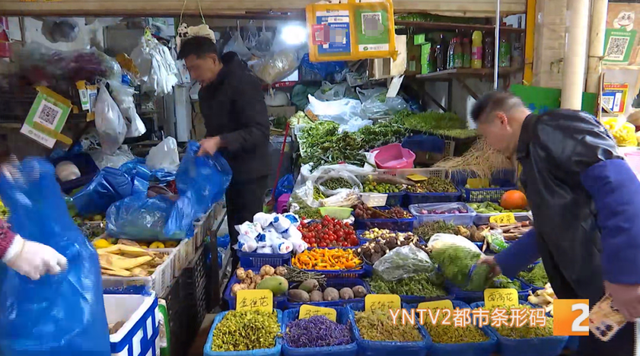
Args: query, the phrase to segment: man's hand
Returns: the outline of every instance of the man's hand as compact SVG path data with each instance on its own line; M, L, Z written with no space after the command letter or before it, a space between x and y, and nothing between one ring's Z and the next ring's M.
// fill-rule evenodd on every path
M203 139L198 143L202 146L201 147L198 153L198 156L207 155L205 154L213 155L221 146L221 141L219 136L215 136L217 137L212 137Z
M478 260L477 264L484 264L490 266L491 268L489 277L494 278L502 274L502 272L495 259L493 256L483 256Z
M614 307L618 309L623 316L630 322L634 321L640 317L640 285L633 285L613 284L605 281L605 290L612 298Z
M36 242L25 240L16 234L14 241L4 257L7 266L13 269L19 273L28 277L33 280L37 280L45 274L57 274L67 268L67 259L52 248Z

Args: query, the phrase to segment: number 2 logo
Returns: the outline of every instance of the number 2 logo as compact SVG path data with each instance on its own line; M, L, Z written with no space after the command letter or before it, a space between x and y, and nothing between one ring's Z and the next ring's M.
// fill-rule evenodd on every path
M554 330L554 335L561 336L585 336L589 335L589 323L588 319L590 310L589 305L589 301L585 299L555 299L553 306Z
M588 304L581 303L579 304L573 304L571 307L571 312L580 311L581 313L573 322L571 326L571 331L577 333L581 333L585 332L588 333L589 331L588 325L580 325L589 317L589 308Z

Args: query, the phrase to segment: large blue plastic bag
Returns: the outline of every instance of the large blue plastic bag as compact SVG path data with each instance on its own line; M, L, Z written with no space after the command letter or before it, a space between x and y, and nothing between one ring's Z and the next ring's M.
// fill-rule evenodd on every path
M101 214L105 213L111 204L124 198L137 193L146 193L149 183L135 176L127 174L121 170L109 167L105 167L95 176L93 180L80 191L71 198L79 214L85 216Z
M162 184L167 183L175 179L175 173L165 171L164 169L156 170L150 170L146 165L144 159L140 158L135 159L125 163L119 167L120 170L132 176L135 176L147 182L158 182Z
M136 194L114 203L108 210L106 216L108 234L113 237L124 238L130 238L138 240L156 240L165 238L163 232L166 222L170 215L175 204L172 200L165 196L159 195L149 199L146 194Z
M179 238L193 235L193 221L205 213L218 201L222 199L231 180L232 172L228 162L217 152L213 155L196 156L201 146L194 141L188 141L186 152L176 174L176 186L179 197L164 228L165 237L181 236Z
M57 276L46 275L35 282L5 267L0 280L0 354L4 356L26 356L57 355L74 356L87 355L110 356L109 334L102 294L102 280L97 254L70 217L54 174L54 167L47 161L37 158L29 158L16 167L23 179L15 181L7 178L4 174L0 175L0 196L3 202L12 212L9 219L13 231L28 239L49 245L68 259L68 269Z

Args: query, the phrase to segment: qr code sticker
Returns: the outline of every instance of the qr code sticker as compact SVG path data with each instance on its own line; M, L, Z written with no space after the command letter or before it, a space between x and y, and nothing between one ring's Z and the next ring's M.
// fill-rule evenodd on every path
M603 96L602 99L602 105L610 110L614 109L613 108L614 102L614 97L608 96Z
M54 105L46 101L42 101L42 102L34 118L34 122L37 122L45 126L50 128L54 128L57 122L61 115L62 110Z
M612 36L609 40L606 51L605 57L607 60L611 60L620 61L624 59L624 56L628 46L630 38L626 37L616 37Z
M382 29L382 13L364 13L361 15L362 23L362 28L363 34L370 35L377 35Z

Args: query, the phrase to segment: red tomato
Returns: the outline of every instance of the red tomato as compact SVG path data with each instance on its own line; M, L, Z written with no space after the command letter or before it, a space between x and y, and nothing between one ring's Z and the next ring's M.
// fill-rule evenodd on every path
M323 242L322 242L318 245L321 247L327 247L327 244Z

